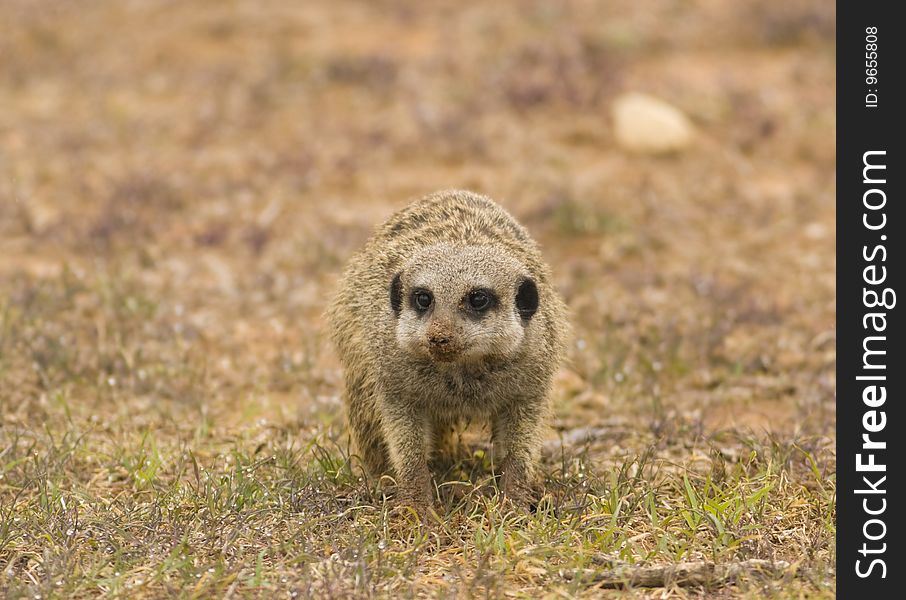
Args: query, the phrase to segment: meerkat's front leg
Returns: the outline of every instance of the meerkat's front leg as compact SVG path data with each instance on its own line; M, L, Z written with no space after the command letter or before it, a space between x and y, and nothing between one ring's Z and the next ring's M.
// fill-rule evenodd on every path
M428 458L430 451L430 433L429 424L424 416L404 407L384 406L382 418L382 425L389 450L390 458L396 477L400 501L409 504L423 517L432 503L433 489L428 463Z
M539 404L516 403L497 415L493 422L493 437L495 462L503 455L499 470L500 476L500 490L503 496L521 508L528 509L532 499L533 487L542 441L543 410Z

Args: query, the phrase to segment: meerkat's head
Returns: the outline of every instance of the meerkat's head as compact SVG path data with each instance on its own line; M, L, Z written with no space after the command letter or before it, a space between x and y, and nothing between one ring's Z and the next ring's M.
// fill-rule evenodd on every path
M525 266L502 250L491 246L461 246L449 244L438 244L422 250L405 263L389 284L389 302L396 321L396 342L404 352L440 363L473 362L488 358L510 358L519 352L539 303L538 287Z

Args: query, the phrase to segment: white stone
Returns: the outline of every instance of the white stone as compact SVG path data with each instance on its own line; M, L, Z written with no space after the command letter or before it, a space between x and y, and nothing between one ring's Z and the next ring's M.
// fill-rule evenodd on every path
M634 152L658 154L676 152L688 147L693 138L693 127L689 120L680 110L661 100L641 93L627 93L618 97L613 103L612 111L616 140L621 147Z

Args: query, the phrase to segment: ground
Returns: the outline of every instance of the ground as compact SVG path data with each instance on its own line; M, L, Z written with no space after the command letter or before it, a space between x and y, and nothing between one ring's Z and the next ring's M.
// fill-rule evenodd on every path
M540 0L525 2L229 2L5 0L0 6L0 505L0 595L12 598L91 597L383 597L832 598L834 592L835 424L835 13L826 2ZM471 188L500 200L540 241L573 317L570 361L556 381L553 423L542 466L544 495L531 516L501 510L487 491L480 430L442 477L440 521L427 529L388 516L390 505L349 461L337 359L326 339L323 315L345 261L380 221L415 197L447 187ZM629 91L653 94L688 114L697 131L690 147L666 157L626 153L616 143L609 111L615 96ZM703 587L604 589L598 579L613 559L646 566L702 559L728 565L751 557L791 563L778 577L758 573Z

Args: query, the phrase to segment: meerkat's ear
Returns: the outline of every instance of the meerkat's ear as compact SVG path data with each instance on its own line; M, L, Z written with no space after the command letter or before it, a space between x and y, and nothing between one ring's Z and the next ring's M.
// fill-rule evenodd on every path
M539 302L538 290L535 282L531 278L526 278L519 285L516 296L516 305L517 311L522 319L526 322L530 320L537 310Z
M399 318L402 308L402 292L401 273L397 273L393 278L390 287L390 301L391 307L395 315Z

